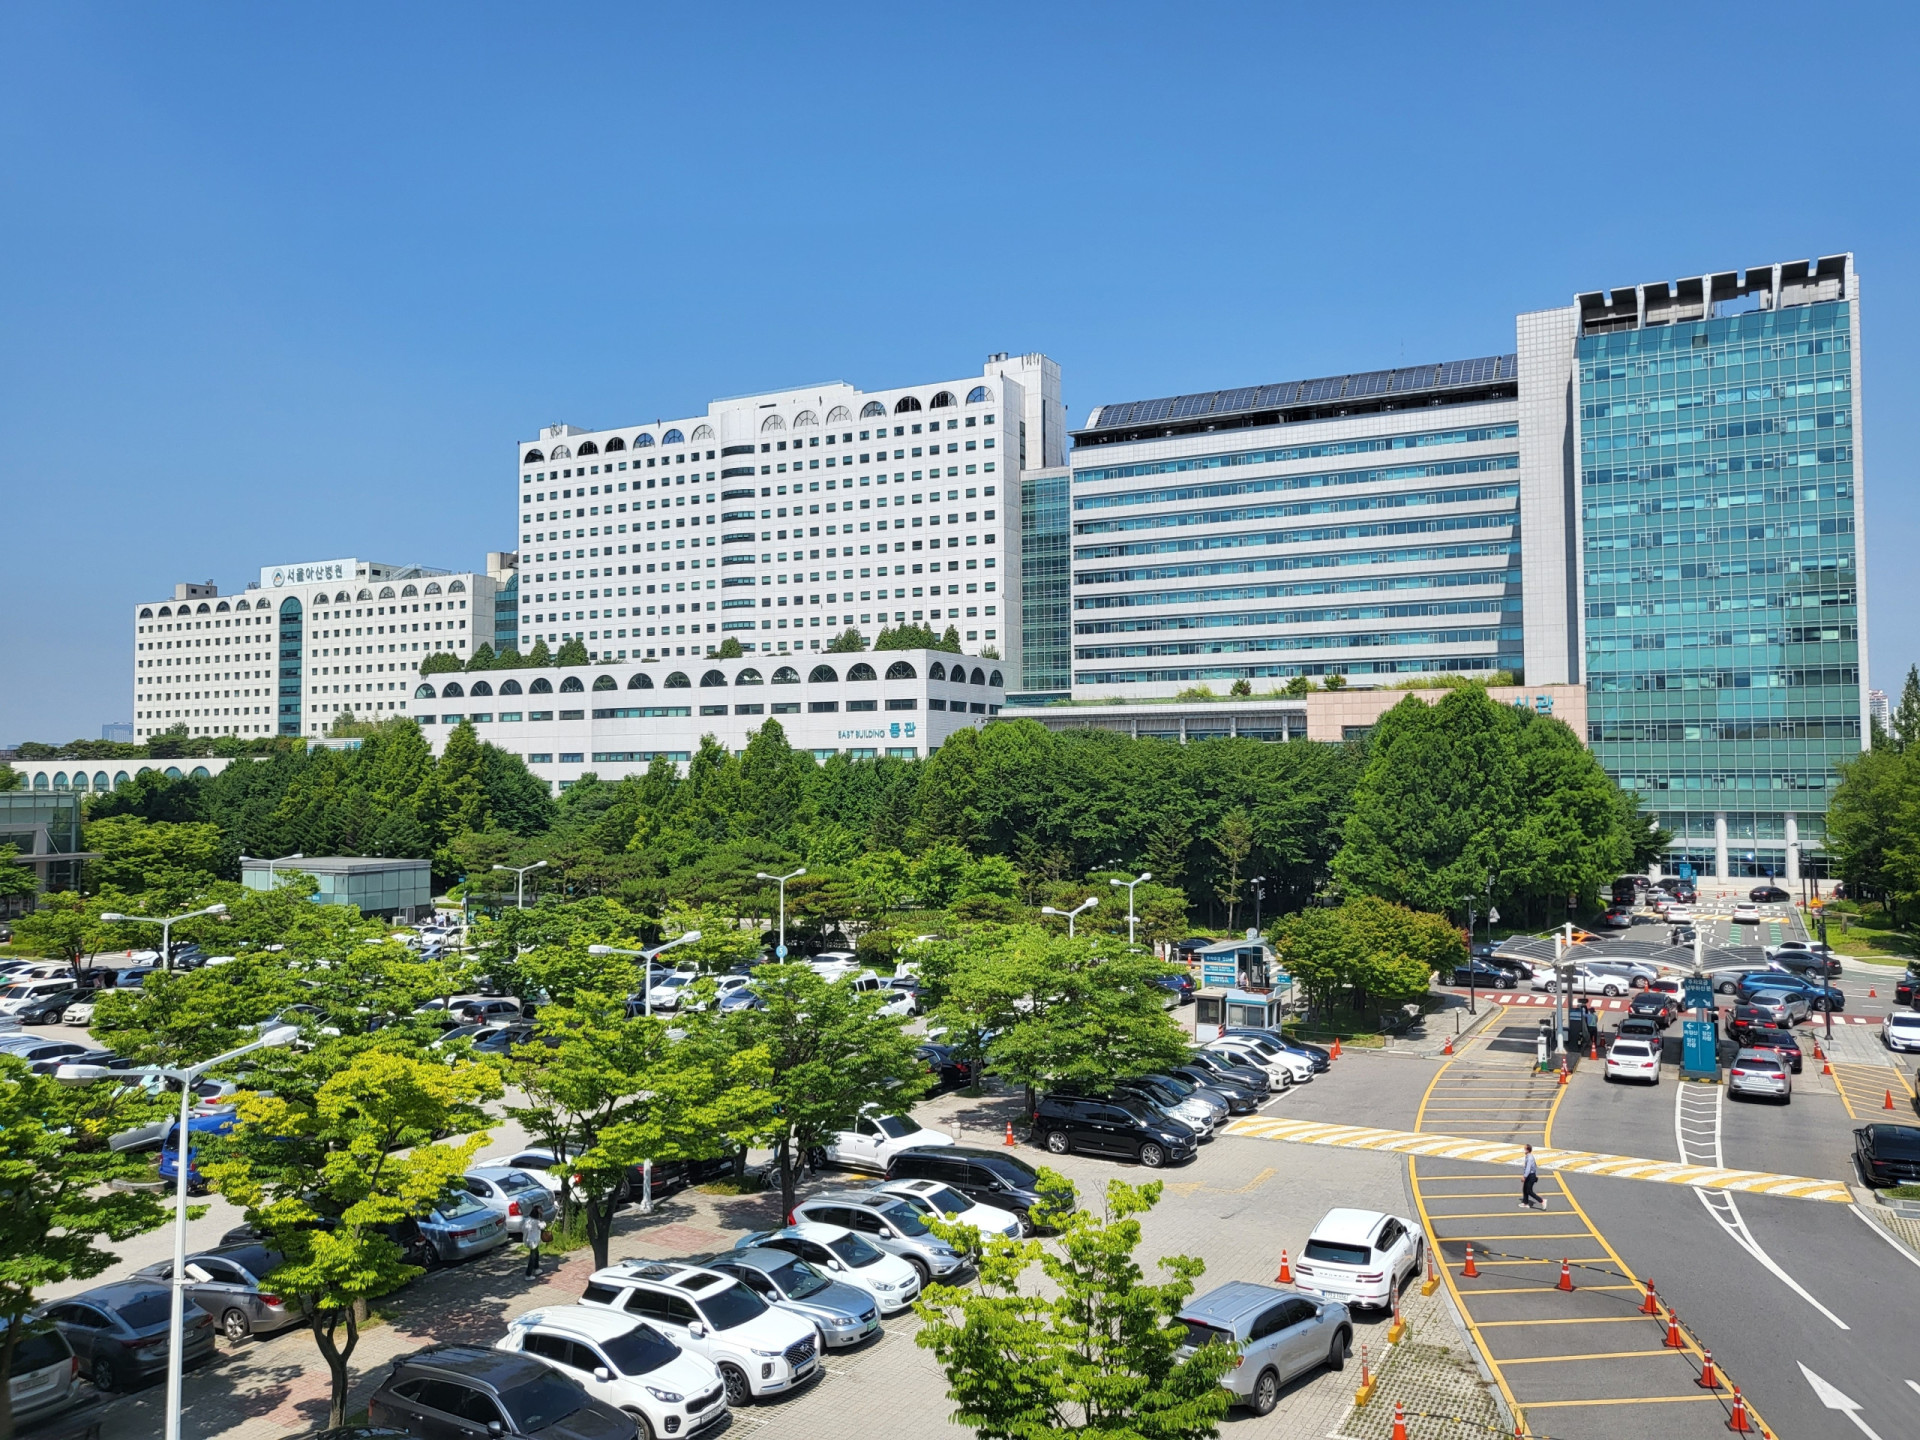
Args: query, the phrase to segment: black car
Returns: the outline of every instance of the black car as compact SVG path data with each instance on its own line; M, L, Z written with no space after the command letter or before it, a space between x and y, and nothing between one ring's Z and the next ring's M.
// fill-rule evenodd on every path
M925 1179L938 1181L983 1204L1015 1213L1028 1233L1036 1228L1030 1212L1042 1203L1038 1172L1023 1160L1002 1150L958 1146L911 1148L896 1153L888 1165L886 1180Z
M1920 1183L1920 1126L1876 1123L1855 1130L1855 1160L1866 1183L1875 1189Z
M1841 963L1838 957L1810 951L1789 951L1775 953L1770 963L1786 972L1812 979L1837 979L1842 973Z
M1264 1094L1248 1086L1226 1079L1215 1073L1192 1066L1175 1066L1169 1068L1165 1073L1220 1097L1227 1104L1230 1114L1245 1114L1255 1112L1264 1098Z
M533 1043L536 1034L535 1027L529 1024L508 1024L472 1044L472 1054L510 1057L514 1047Z
M1197 1148L1197 1134L1184 1124L1157 1113L1133 1097L1100 1098L1049 1093L1038 1098L1032 1118L1035 1139L1054 1155L1079 1153L1131 1159L1151 1169L1192 1157Z
M640 1430L633 1416L588 1395L580 1385L556 1372L534 1356L476 1346L445 1344L432 1346L393 1362L392 1371L368 1400L368 1419L372 1424L397 1426L411 1435L459 1440L469 1437L548 1437L552 1440L635 1440Z
M1457 987L1502 988L1515 988L1519 980L1514 971L1477 961L1471 964L1454 967L1452 983Z
M1788 1063L1792 1072L1801 1073L1803 1069L1804 1055L1796 1037L1790 1030L1775 1029L1764 1034L1754 1034L1742 1044L1747 1048L1769 1049L1779 1054L1781 1059Z
M1787 890L1771 885L1761 885L1750 889L1749 900L1756 903L1785 903L1791 898Z
M928 1042L916 1046L915 1053L927 1066L940 1090L959 1089L973 1084L975 1079L973 1062L963 1058L955 1048L944 1044Z
M52 993L37 997L14 1013L22 1025L46 1025L58 1023L67 1008L90 993L76 988Z
M1629 1015L1653 1019L1659 1028L1664 1029L1671 1024L1677 1013L1677 1003L1674 997L1657 991L1647 990L1636 993L1629 1007Z
M1784 1029L1775 1025L1767 1013L1751 1005L1736 1005L1726 1012L1726 1034L1740 1046L1760 1046L1771 1045Z
M1916 980L1914 975L1910 971L1896 982L1894 993L1895 1002L1911 1006L1915 1004L1915 994Z

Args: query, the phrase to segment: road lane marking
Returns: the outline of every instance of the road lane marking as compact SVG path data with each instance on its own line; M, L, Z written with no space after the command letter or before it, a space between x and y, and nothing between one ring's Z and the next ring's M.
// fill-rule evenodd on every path
M1508 1327L1530 1327L1550 1325L1627 1324L1641 1324L1645 1318L1637 1313L1625 1315L1495 1321L1479 1321L1481 1329L1490 1329ZM1494 1293L1475 1290L1474 1294Z

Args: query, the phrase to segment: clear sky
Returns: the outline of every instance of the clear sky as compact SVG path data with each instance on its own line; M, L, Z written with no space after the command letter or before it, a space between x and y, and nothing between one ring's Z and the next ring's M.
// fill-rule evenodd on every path
M992 351L1045 350L1060 362L1073 423L1103 401L1511 351L1515 312L1567 303L1574 291L1854 250L1863 278L1871 680L1890 691L1919 655L1920 507L1913 487L1920 323L1914 6L1877 6L999 6L68 5L0 10L9 79L0 90L0 413L12 438L0 466L0 742L87 736L131 715L129 606L191 578L238 590L262 565L343 556L467 569L514 543L515 442L554 420L595 427L699 411L711 397L836 378L875 388L972 373Z

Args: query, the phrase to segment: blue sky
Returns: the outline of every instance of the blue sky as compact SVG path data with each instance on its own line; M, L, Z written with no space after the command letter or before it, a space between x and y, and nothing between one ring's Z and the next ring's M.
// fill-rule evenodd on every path
M263 564L342 555L466 568L513 544L514 443L551 420L598 426L700 410L711 397L835 378L876 387L971 373L990 351L1045 350L1061 362L1072 421L1110 400L1511 350L1513 315L1595 288L1853 249L1864 279L1866 460L1872 682L1891 690L1920 654L1916 418L1916 26L1912 7L966 6L916 7L68 6L0 11L9 80L0 91L0 411L11 439L0 477L8 624L0 628L0 742L90 736L131 712L129 605L191 578L237 588Z

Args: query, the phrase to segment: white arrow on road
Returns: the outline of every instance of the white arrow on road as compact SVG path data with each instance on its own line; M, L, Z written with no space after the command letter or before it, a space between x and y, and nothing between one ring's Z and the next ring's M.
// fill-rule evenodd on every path
M1827 1409L1843 1411L1862 1433L1872 1440L1881 1440L1877 1433L1862 1420L1858 1413L1859 1403L1848 1396L1801 1363L1799 1368L1820 1401Z

